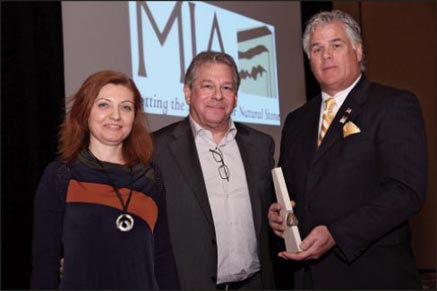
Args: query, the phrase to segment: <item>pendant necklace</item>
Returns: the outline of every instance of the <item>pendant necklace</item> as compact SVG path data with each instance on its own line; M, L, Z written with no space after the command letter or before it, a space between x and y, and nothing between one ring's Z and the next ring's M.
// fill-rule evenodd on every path
M112 180L104 166L102 162L88 149L88 151L90 154L99 165L102 170L105 174L107 178L109 183L113 189L117 196L122 206L123 212L117 218L115 223L117 228L118 229L123 232L128 232L133 228L134 224L134 220L132 216L127 212L130 201L132 196L133 176L132 167L129 167L130 171L131 182L130 186L129 193L126 203L124 203L122 196L118 189L115 186Z

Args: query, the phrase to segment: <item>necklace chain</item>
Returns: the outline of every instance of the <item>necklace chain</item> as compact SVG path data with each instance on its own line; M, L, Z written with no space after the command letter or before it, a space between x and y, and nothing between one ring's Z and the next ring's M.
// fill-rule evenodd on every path
M119 190L115 185L108 172L105 168L102 162L88 149L89 154L90 154L99 165L102 171L103 171L107 178L109 183L113 189L121 204L122 205L123 213L117 220L117 227L121 230L124 231L128 231L132 228L125 229L127 230L121 229L120 229L119 224L124 222L126 216L131 217L128 219L132 219L132 217L131 216L127 214L128 207L130 203L132 195L133 181L133 172L132 167L129 167L130 171L131 183L130 182L129 194L126 203L124 203L122 196ZM122 221L118 222L119 219L122 219ZM132 227L133 225L133 219L132 221Z

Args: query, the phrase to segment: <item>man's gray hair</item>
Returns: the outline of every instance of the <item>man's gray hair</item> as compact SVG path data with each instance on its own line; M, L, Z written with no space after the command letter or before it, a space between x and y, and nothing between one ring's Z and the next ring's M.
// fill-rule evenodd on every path
M342 23L354 49L356 49L356 46L359 42L364 50L363 43L361 35L361 29L359 24L354 20L352 16L340 10L333 10L331 11L324 11L316 14L309 19L306 23L305 30L303 36L303 49L309 60L310 58L310 45L309 43L311 34L313 33L318 25L331 23L337 21ZM365 70L364 51L363 53L361 64L361 70L364 71Z
M228 54L223 52L209 51L203 51L194 57L185 74L184 84L189 86L191 88L194 81L197 77L197 73L201 65L211 62L212 63L225 64L231 68L235 92L237 92L240 84L240 77L237 66L232 56Z

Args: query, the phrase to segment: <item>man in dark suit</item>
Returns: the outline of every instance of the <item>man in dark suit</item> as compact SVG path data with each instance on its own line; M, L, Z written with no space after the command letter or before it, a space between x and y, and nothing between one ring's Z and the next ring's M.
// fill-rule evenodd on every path
M230 117L237 103L237 93L240 82L238 71L234 60L228 54L208 51L200 53L194 58L187 71L184 84L184 91L186 102L190 107L189 116L183 120L161 129L154 133L155 145L154 159L161 169L167 194L167 209L170 234L182 289L191 290L242 289L274 289L273 281L272 264L269 249L267 213L271 202L272 184L270 171L274 166L274 143L271 137L241 124L233 122Z
M294 281L297 289L421 289L420 283L411 246L408 219L422 208L426 191L427 159L426 138L421 110L417 98L409 92L370 82L362 74L364 57L359 25L346 13L335 10L331 12L321 12L308 21L303 38L304 49L309 59L312 70L321 87L321 94L287 116L282 135L279 164L282 168L288 189L295 206L295 213L299 220L299 229L302 237L301 252L280 252L279 257L294 261L296 269ZM276 202L269 209L269 224L278 236L285 230L278 212L280 206Z

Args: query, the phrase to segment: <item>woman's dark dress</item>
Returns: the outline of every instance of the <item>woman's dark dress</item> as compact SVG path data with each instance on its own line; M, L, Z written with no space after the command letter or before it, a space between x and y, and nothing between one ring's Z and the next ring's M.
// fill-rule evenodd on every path
M89 153L83 151L76 162L68 165L59 161L55 161L48 165L39 184L35 199L32 289L117 289L121 290L134 289L178 289L179 287L174 259L170 243L165 208L165 192L158 169L154 166L146 166L139 164L133 167L132 174L129 167L103 162L105 168L109 174L110 178L104 173L99 165ZM132 187L132 197L128 207L128 213L135 219L132 231L124 232L118 230L115 223L117 218L122 212L122 205L110 184L110 179L119 190L125 203ZM59 266L62 255L64 259L64 273L59 281Z

